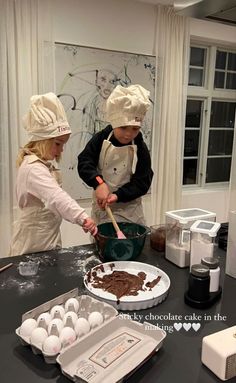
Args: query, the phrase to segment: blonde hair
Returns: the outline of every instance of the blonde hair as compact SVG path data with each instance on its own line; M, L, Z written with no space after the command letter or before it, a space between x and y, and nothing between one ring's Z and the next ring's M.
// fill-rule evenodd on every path
M51 151L54 140L54 138L50 139L48 139L37 141L31 141L28 143L22 148L20 148L16 161L16 164L17 168L20 166L23 161L25 156L33 154L40 158L41 160L46 161L47 161L50 156ZM58 156L55 161L59 162L61 157L61 156Z

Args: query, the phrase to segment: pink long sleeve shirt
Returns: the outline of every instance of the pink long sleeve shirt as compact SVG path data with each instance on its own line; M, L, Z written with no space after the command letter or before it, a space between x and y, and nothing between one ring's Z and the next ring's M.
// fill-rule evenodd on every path
M50 171L49 166L34 155L26 155L18 171L16 185L16 192L17 202L20 208L22 209L29 206L39 205L43 203L45 207L69 222L82 225L84 221L88 216L84 209L62 189Z

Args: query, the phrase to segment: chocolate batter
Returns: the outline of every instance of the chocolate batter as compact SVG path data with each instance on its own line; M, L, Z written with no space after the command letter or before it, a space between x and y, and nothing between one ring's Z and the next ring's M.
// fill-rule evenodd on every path
M161 278L161 276L158 276L157 278L152 281L147 282L145 285L147 287L149 287L149 290L153 290L151 289L158 283Z
M123 296L129 296L133 295L134 296L138 295L138 291L145 291L147 286L151 290L159 281L161 278L159 275L155 280L147 282L144 286L144 282L146 278L146 272L139 272L138 275L131 274L125 271L120 271L116 270L109 274L102 276L104 277L99 277L94 271L92 274L93 278L92 282L92 286L95 288L103 289L103 290L113 294L116 296L118 301Z

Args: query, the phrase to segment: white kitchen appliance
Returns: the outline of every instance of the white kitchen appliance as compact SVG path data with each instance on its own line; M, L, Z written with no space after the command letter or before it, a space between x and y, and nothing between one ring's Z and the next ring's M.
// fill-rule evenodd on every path
M236 325L226 329L212 334L204 337L202 341L202 352L201 357L202 363L208 367L212 372L222 380L227 380L236 377Z

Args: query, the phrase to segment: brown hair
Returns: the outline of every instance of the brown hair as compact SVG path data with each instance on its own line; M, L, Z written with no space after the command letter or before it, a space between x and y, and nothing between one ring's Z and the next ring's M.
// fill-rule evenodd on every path
M48 160L48 157L51 151L52 146L54 141L54 138L50 139L48 139L37 141L31 141L28 143L22 148L20 148L16 161L16 164L17 168L20 166L24 159L24 156L27 155L33 154L40 158L41 160L46 161ZM61 157L57 157L56 160L58 163Z

